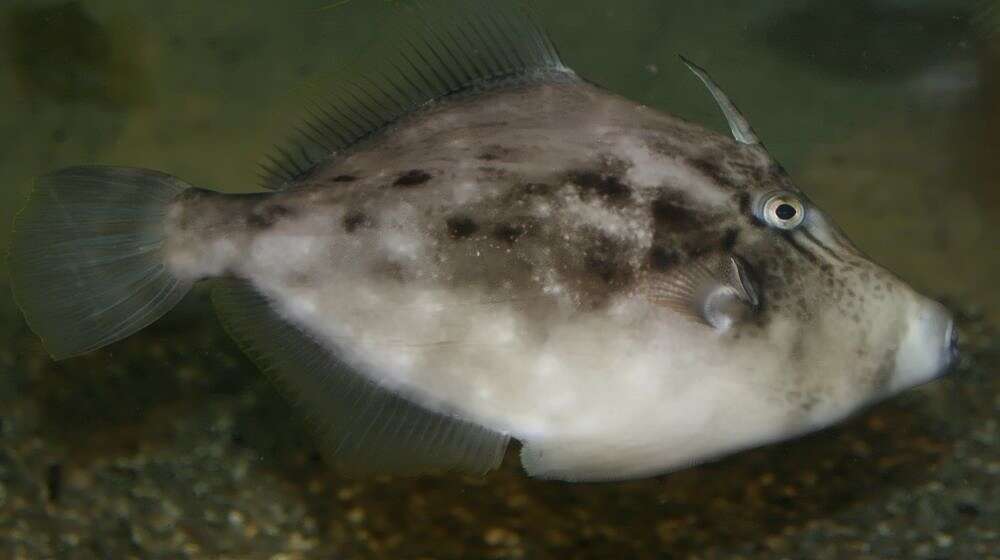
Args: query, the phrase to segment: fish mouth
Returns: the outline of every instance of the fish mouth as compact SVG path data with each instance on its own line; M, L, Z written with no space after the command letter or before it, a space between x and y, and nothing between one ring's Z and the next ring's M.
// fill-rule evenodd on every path
M955 324L954 320L951 320L946 328L945 341L946 339L945 363L942 368L942 373L950 371L958 361L960 356L959 345L959 334Z
M920 385L940 377L949 371L957 361L959 353L959 339L953 316L942 304L920 296L914 303L908 319L904 335L896 354L896 372L891 386L894 392Z

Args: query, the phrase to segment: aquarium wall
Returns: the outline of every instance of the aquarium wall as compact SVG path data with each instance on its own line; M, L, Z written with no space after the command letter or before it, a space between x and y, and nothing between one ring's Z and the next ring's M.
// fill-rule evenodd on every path
M708 1L701 2L554 0L535 2L534 10L571 68L611 91L723 132L729 129L712 99L678 59L680 53L711 71L802 190L831 216L864 253L956 313L963 355L951 375L868 409L836 428L663 476L618 483L572 484L528 479L511 449L501 469L484 477L450 476L349 478L331 471L321 458L306 422L226 336L201 285L161 322L125 340L84 356L57 362L50 358L10 297L6 264L0 263L0 552L3 558L303 558L749 558L997 558L1000 547L1000 447L998 443L1000 276L1000 4L986 0ZM0 7L0 243L6 253L15 216L39 175L74 164L120 165L163 170L198 186L231 192L261 191L258 164L291 134L325 84L369 54L406 41L384 32L389 22L418 22L414 2L371 0L222 1L7 0Z

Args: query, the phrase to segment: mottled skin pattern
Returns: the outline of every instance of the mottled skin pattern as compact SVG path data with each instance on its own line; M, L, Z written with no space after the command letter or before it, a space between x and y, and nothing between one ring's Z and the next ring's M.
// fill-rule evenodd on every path
M230 275L245 278L273 300L284 315L350 357L365 375L431 408L449 411L524 440L524 463L532 474L568 478L618 478L667 470L825 425L907 383L893 378L906 319L921 298L893 276L863 256L799 190L760 146L749 146L611 94L569 75L514 86L424 109L368 143L319 165L303 182L278 193L228 196L190 189L172 207L167 261L176 275L193 279ZM648 299L647 290L698 260L732 254L744 262L761 301L755 314L723 333ZM767 226L757 215L762 198L776 191L798 192L806 207L806 223L790 233Z

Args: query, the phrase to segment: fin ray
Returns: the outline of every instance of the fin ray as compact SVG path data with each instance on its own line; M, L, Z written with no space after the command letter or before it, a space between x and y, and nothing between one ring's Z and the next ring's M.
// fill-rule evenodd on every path
M705 86L723 113L731 130L734 139L743 144L750 145L757 145L761 143L746 117L742 114L726 93L717 85L708 72L682 55L680 55L680 59L688 68Z
M318 435L324 452L340 470L352 473L418 474L431 471L452 470L476 473L484 473L497 467L503 458L509 437L447 414L430 410L384 388L358 373L305 331L283 318L268 299L246 283L235 280L224 280L214 289L213 298L225 327L252 360L276 382L294 403L301 405ZM411 437L415 432L423 435L417 438ZM433 440L425 444L428 434Z
M318 163L341 154L357 143L376 134L405 116L429 104L455 95L475 93L517 80L528 80L545 75L572 74L563 64L554 45L524 6L517 2L494 2L474 0L456 5L446 0L433 0L414 10L418 25L404 25L399 48L394 48L371 64L369 56L355 64L356 71L346 70L321 96L324 101L312 103L317 110L308 110L304 123L296 127L289 143L296 151L281 147L261 165L264 172L263 187L281 189L308 176Z
M188 186L177 179L155 171L94 166L67 168L40 178L27 205L16 219L9 259L13 292L30 326L41 337L53 358L60 359L88 352L121 339L145 327L174 307L190 289L191 283L174 277L164 263L165 230L163 225L171 201Z
M720 330L726 330L734 323L744 319L758 309L759 303L758 293L741 259L731 256L722 257L717 255L700 259L664 272L656 272L644 279L643 290L651 302L671 309L686 317Z

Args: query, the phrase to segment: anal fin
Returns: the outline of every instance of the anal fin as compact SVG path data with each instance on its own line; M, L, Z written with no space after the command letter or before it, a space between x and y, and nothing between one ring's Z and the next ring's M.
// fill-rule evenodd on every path
M283 318L268 299L245 282L225 279L214 289L213 298L225 327L251 359L277 383L294 404L302 408L316 430L327 458L341 471L351 474L389 474L412 475L437 471L457 471L481 474L496 468L502 461L509 437L464 420L427 409L382 387L354 370L302 329Z

